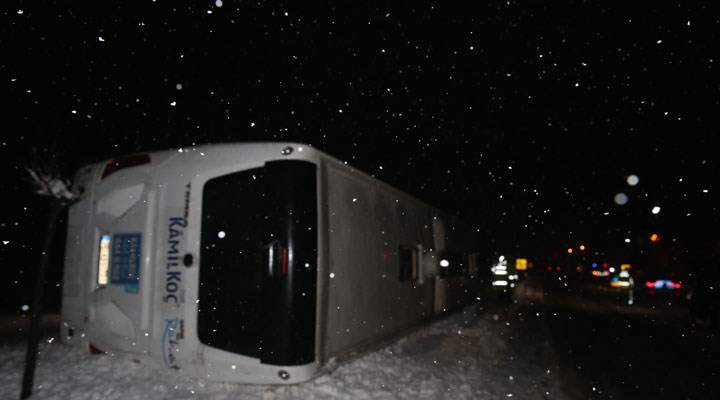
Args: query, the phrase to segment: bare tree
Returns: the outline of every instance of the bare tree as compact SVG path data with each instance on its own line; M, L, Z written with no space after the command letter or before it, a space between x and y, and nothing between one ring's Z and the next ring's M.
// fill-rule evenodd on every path
M77 195L70 190L70 180L63 179L60 166L58 162L57 153L46 147L41 149L34 148L29 161L25 168L34 187L36 194L43 196L48 200L49 204L46 229L35 282L32 306L29 311L31 315L21 393L21 399L27 399L32 393L35 368L38 354L40 335L39 321L41 316L44 293L46 271L49 263L51 249L57 221L62 209L76 200Z

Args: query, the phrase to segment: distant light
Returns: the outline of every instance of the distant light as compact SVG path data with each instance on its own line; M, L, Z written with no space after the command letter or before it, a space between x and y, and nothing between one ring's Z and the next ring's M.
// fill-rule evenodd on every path
M504 280L495 280L497 281L493 281L492 284L494 286L507 286L508 284L508 282Z
M660 238L657 234L653 233L650 237L650 241L652 242L656 242L660 240Z
M652 209L652 214L656 214L655 215L660 213L661 209L662 208L658 206L654 206Z
M330 273L329 276L331 279L335 277L335 274L334 273Z
M614 198L614 202L619 205L625 205L628 201L628 197L626 194L622 193L617 193Z
M509 274L508 273L507 270L501 269L492 269L493 274L496 275L501 275L505 276Z
M568 254L572 254L573 253L573 249L572 248L568 248L567 251Z
M678 289L682 288L682 284L678 282L674 282L670 280L659 280L655 281L646 281L645 283L646 287L651 288L661 289L663 288L671 290Z
M624 241L626 243L631 243L631 239L629 238L625 238Z
M217 235L218 235L218 238L222 239L226 237L226 233L223 231L219 231Z
M614 273L615 272L615 268L614 267L610 267L609 270L610 273Z
M446 259L441 259L439 263L441 267L449 267L450 264L448 260Z
M636 175L629 175L627 178L627 184L630 186L636 186L639 182L639 177Z
M583 251L586 249L584 245L580 245L579 248L582 252Z

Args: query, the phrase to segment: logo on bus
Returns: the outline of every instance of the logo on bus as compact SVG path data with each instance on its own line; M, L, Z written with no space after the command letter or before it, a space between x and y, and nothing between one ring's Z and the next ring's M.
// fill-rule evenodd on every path
M181 369L177 362L176 353L179 349L179 341L184 337L184 320L180 319L166 319L165 324L165 328L162 340L162 354L165 366L170 369Z
M163 302L178 305L182 305L182 297L180 292L182 280L182 270L180 267L180 253L178 247L180 243L179 239L184 233L184 229L187 225L187 220L182 217L170 217L168 225L168 238L166 258L165 291L163 298Z

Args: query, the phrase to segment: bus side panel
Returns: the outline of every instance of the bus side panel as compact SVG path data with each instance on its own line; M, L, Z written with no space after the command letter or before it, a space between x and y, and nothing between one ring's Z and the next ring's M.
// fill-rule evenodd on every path
M96 288L97 280L97 263L99 248L99 244L95 239L95 232L92 226L92 222L94 198L94 181L98 176L101 166L96 164L84 167L77 171L74 177L74 184L73 191L81 194L80 199L69 207L67 234L66 238L61 309L61 323L60 334L63 341L69 343L81 343L86 326L88 314L88 297L90 292Z
M97 258L91 229L87 223L90 213L90 200L85 199L72 205L69 209L66 248L65 253L66 257L64 266L61 311L62 316L61 331L61 338L66 342L70 343L75 342L80 335L74 336L84 331L86 315L88 293L92 284L88 278L95 276L95 272L91 270L92 260Z
M399 277L399 250L401 246L411 248L420 245L426 249L432 248L432 209L364 174L351 172L345 167L329 162L324 164L324 177L327 190L326 209L329 264L326 278L324 357L330 358L349 355L357 348L386 337L392 336L424 319L430 318L433 313L433 288L431 282L401 281Z

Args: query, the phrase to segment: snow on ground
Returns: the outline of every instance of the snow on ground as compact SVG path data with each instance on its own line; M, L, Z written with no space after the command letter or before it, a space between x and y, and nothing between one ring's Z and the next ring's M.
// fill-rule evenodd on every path
M93 355L83 348L62 344L55 336L46 334L41 344L32 399L282 399L437 399L442 398L465 399L565 399L560 389L557 364L550 338L540 318L519 315L514 307L474 305L453 314L376 351L339 366L332 372L307 383L289 386L246 385L212 382L183 376L169 370L159 370L121 355ZM25 350L23 342L0 346L0 399L19 399Z

